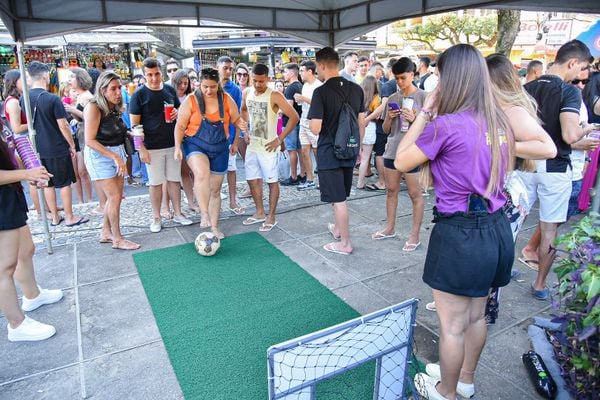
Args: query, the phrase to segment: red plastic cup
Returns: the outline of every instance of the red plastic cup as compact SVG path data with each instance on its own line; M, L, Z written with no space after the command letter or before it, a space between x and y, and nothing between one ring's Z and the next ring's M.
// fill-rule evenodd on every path
M173 121L171 115L174 109L174 105L172 104L165 104L164 106L165 122L168 123L172 123Z

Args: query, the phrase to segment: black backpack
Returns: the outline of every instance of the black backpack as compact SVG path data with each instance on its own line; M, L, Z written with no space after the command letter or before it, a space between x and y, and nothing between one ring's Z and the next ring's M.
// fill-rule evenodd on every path
M425 85L425 82L431 74L432 73L425 73L427 74L423 75L419 81L419 83L418 87L423 90L425 90L424 83Z
M358 123L357 114L348 101L348 97L343 95L342 91L338 91L342 99L342 106L339 115L338 123L333 142L335 157L341 160L349 160L356 159L358 156L360 148L360 131Z

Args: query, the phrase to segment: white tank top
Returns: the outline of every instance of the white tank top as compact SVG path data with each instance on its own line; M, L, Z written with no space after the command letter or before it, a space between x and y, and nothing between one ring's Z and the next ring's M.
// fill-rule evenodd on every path
M250 142L248 149L258 153L276 156L278 152L267 152L264 145L273 140L277 137L277 121L278 115L272 109L270 103L272 88L267 88L265 92L257 96L254 88L251 88L248 92L246 99L246 104L249 115L249 131Z

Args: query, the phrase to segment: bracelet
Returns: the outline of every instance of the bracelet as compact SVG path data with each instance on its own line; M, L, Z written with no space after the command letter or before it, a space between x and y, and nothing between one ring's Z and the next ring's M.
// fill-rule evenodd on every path
M431 111L426 109L421 109L419 115L423 115L428 122L429 122L433 119L433 115Z

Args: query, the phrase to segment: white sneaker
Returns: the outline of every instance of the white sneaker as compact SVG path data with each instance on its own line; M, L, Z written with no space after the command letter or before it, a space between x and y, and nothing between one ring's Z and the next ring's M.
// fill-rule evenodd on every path
M449 400L443 396L437 391L436 386L439 381L439 379L434 378L424 373L419 373L415 375L414 380L415 387L418 393L426 399L433 400Z
M183 215L176 215L173 217L173 221L180 224L185 226L190 225L194 222L190 220Z
M63 298L63 294L62 290L58 289L52 290L47 289L43 289L38 286L40 292L38 296L33 299L29 299L24 296L22 298L22 307L23 311L28 312L32 311L38 308L43 305L50 304L57 302Z
M23 341L37 341L44 340L52 336L57 332L53 326L41 323L27 316L26 315L24 320L16 329L12 329L9 323L7 327L8 333L8 340L12 342Z
M457 394L465 398L470 398L474 396L474 384L469 384L458 381L457 388ZM426 373L431 377L437 380L441 380L441 370L439 364L431 363L426 365Z
M161 221L159 220L154 220L150 225L150 231L153 233L157 233L161 231L162 227Z

